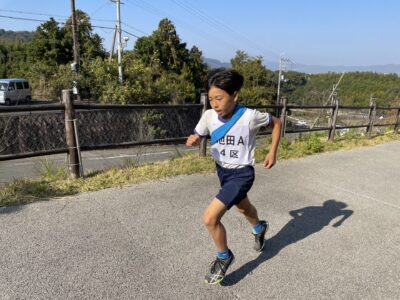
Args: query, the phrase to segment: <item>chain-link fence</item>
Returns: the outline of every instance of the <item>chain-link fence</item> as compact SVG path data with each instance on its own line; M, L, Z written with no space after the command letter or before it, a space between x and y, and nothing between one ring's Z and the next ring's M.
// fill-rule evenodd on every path
M79 110L75 112L78 127L80 147L116 144L131 142L146 142L171 138L178 138L188 136L192 131L200 117L200 106L185 107L154 109L127 109ZM31 153L41 151L61 149L66 149L64 112L39 112L29 113L24 112L20 113L10 113L0 114L0 127L1 137L0 156L12 154Z

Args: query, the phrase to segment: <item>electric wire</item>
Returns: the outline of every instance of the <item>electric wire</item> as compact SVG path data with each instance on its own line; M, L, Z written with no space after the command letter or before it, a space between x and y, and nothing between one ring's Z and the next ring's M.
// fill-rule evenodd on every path
M27 21L40 22L47 22L48 20L35 19L29 18L16 17L12 16L8 16L0 15L0 18L5 18L21 20ZM105 26L95 25L90 25L94 28L106 29L110 29L114 30L114 27L109 27ZM141 37L125 30L120 30L123 32L134 37L139 38ZM67 23L65 22L59 22L57 23L65 25Z
M95 14L101 10L106 6L109 6L111 3L108 1L107 0L104 4L94 11L90 13L90 15L94 15Z
M193 15L206 24L215 30L216 30L225 34L229 33L242 38L248 42L244 44L252 44L254 49L261 50L264 54L266 49L262 49L249 39L228 26L220 22L184 0L170 0L178 6ZM143 0L126 0L128 4L134 5L153 14L163 17L167 16L176 20L184 25L186 31L188 27L200 32L198 28L192 26L173 16L167 12L152 5ZM0 11L31 15L46 16L52 17L59 21L61 20L60 24L66 24L62 21L68 20L69 16L57 15L53 15L28 11L0 9ZM205 40L212 38L219 41L216 45L221 47L220 43L222 43L237 50L237 46L228 41L212 35L208 32L205 37L203 32L201 30L201 34L197 36ZM20 20L40 22L47 22L44 20L29 18L7 16L0 16L0 17ZM125 22L120 22L124 25L142 34L147 35L149 34L142 30L130 25ZM89 18L92 20L99 22L115 22L115 20ZM109 27L97 25L92 25L93 28L110 29L114 29ZM110 2L106 2L96 10L95 13L102 9L106 6L110 4ZM138 36L125 30L120 30L137 38ZM269 52L276 56L277 54L271 50L266 51Z
M126 0L126 4L138 7L147 12L165 19L167 16L169 19L174 20L174 23L181 25L183 31L188 31L188 28L191 28L196 33L196 37L208 41L212 38L219 41L215 45L215 47L224 48L225 50L226 46L235 49L238 48L233 44L225 40L220 38L213 35L208 32L205 35L205 32L186 22L185 22L169 13L155 7L143 1L139 0Z
M15 13L32 15L45 16L55 17L56 20L62 20L64 21L69 19L69 16L55 15L39 13L24 11L8 10L0 9L0 11L10 12ZM11 16L2 16L0 17L6 18L22 20L33 21L37 21L46 22L46 20L42 20L36 19L27 18ZM108 22L115 23L115 20L105 19L90 18L91 21L104 22ZM124 22L120 22L130 28L145 35L147 35L147 33ZM104 7L105 5L110 3L106 3L100 9ZM101 28L100 26L96 26L97 28ZM60 22L60 23L65 24L65 23Z
M246 41L247 44L252 44L252 48L256 49L264 53L268 52L279 58L279 54L272 50L267 50L262 47L242 34L238 32L229 26L208 15L208 14L197 8L191 4L187 1L183 0L169 0L174 3L183 9L201 20L210 26L224 33L234 34L239 39Z
M221 23L209 16L205 13L186 2L181 1L177 0L170 0L183 9L189 12L193 15L199 18L205 23L211 27L225 33L229 32L239 36L241 35L235 31L227 26ZM135 5L153 14L163 17L167 16L171 17L172 15L142 0L131 0L135 2L134 6ZM53 15L28 11L0 9L2 11L23 14L43 16L49 16L62 21L68 20L69 16L57 15ZM149 34L143 31L124 22L120 22L130 28L136 31L145 35ZM210 37L217 39L221 42L221 38L213 36L208 33L206 38L202 33L199 37L200 37L208 41ZM110 22L114 24L115 20L101 19L96 19L91 17L91 20L99 22ZM14 17L8 16L9 18L22 20L33 21L40 21L37 19L31 19L19 17ZM105 6L110 4L110 2L106 2L101 6L95 10L95 13L104 8ZM185 28L189 27L194 28L198 33L198 29L190 25L186 24L182 21L172 16L172 18L177 19L181 23L186 25ZM222 42L232 48L236 48L235 45L222 39ZM94 28L106 28L99 26L93 25ZM249 39L248 43L252 43ZM7 17L6 15L1 17ZM110 27L105 29L111 29ZM134 34L128 33L134 36Z

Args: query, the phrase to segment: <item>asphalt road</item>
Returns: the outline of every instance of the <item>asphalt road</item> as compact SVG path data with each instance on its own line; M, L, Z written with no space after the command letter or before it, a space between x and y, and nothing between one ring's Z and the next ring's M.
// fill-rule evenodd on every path
M400 228L398 224L400 212L400 141L387 144L313 156L296 160L280 161L271 171L256 167L256 181L249 195L262 217L269 220L271 229L267 236L266 249L260 254L253 252L249 224L233 209L222 219L228 231L228 244L237 257L222 286L208 286L202 283L206 268L215 255L215 248L202 223L202 212L218 189L217 177L213 174L185 176L113 189L81 194L71 197L0 209L0 299L400 299Z
M194 148L189 148L183 145L155 145L151 146L140 146L124 149L86 151L82 152L83 169L85 174L99 170L105 170L114 167L118 168L127 166L140 165L156 161L164 160L173 158L189 152L195 152L199 150ZM31 178L39 178L44 174L47 169L57 170L59 168L67 169L68 163L66 154L53 155L14 160L0 161L0 183L5 183L13 181L14 179Z

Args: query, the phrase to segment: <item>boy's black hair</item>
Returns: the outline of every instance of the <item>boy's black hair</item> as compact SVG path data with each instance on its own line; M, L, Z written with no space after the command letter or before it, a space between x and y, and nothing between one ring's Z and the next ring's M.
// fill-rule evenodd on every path
M237 91L240 91L244 81L244 77L240 73L235 70L231 69L216 69L209 72L207 76L206 85L206 89L208 93L211 87L216 87L221 89L225 91L230 95Z

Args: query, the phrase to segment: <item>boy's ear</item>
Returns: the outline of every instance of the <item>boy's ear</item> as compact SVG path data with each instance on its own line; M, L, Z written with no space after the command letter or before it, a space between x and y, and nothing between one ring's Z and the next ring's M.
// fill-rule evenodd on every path
M234 99L235 104L238 100L239 92L237 91L236 90L233 94L234 98Z

